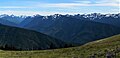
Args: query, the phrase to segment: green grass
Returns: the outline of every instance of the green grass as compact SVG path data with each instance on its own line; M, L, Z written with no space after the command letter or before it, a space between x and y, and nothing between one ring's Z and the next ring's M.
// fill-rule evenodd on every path
M0 50L0 58L89 58L92 54L96 54L96 58L105 58L106 51L113 52L117 51L116 48L119 49L120 49L120 35L118 35L104 39L88 43L82 46L77 47L65 48L59 49L47 50L43 50L29 51L6 51ZM117 52L117 58L120 58L120 52Z

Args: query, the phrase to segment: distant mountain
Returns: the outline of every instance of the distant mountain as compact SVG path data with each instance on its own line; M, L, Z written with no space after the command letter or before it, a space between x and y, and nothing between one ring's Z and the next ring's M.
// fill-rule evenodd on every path
M17 26L17 24L9 21L5 19L0 18L0 23L6 25L13 26Z
M11 27L0 24L0 49L7 50L31 50L46 49L50 49L57 48L68 47L66 46L70 45L62 41L46 35L35 31L29 30L24 29L15 27Z
M44 17L40 16L34 17L32 21L23 27L26 27L24 28L35 30L46 34L62 40L68 42L75 43L84 44L91 41L97 40L101 38L105 38L113 35L120 34L120 28L116 26L114 26L111 24L112 25L105 23L107 24L103 23L97 22L89 20L89 18L85 18L83 17L76 19L78 18L73 17L70 15L61 15L57 14L53 16L45 16L47 17L42 16Z
M20 25L24 24L23 27L26 28L30 29L34 27L35 27L35 29L39 31L40 29L42 33L42 29L43 31L45 27L46 28L52 25L57 19L52 16L47 16L35 15L34 17L30 18L26 18Z
M84 15L86 14L82 15L79 14L71 17L79 19L83 18L87 18L87 20L98 22L112 25L120 27L120 22L119 24L120 20L120 13L118 14L102 14L98 13L94 13L92 14L88 14Z
M0 18L6 20L7 20L14 23L18 24L22 22L27 16L18 16L12 15L2 14L4 15L0 15Z
M29 16L27 17L21 22L19 24L20 27L24 27L25 28L24 26L31 22L33 19L33 17Z
M51 21L52 19L52 21L57 19L58 18L62 16L71 17L75 19L84 19L84 21L86 17L87 19L88 20L102 23L109 24L120 27L120 22L119 24L120 18L120 13L116 14L103 14L97 13L93 13L91 14L83 14L69 15L70 14L64 15L58 14L47 16L42 16L38 14L33 16L22 16L8 15L6 14L0 15L0 18L3 19L7 20L16 24L20 24L18 26L22 25L20 26L23 27L34 19L37 19L35 20L39 19L40 22L40 19L42 23L44 19L46 21ZM46 20L47 19L49 20Z

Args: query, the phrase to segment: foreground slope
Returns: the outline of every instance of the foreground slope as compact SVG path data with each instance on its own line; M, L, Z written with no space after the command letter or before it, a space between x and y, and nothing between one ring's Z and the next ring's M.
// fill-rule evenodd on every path
M0 24L0 49L4 49L9 50L7 49L14 50L31 50L36 49L34 50L39 49L46 49L57 48L64 47L66 44L60 40L56 39L41 33L30 30L28 30L20 28L13 27L7 26Z
M0 57L6 57L19 58L17 57L26 58L90 58L91 56L91 55L95 54L95 57L98 58L107 58L105 57L107 53L107 52L114 53L116 52L116 58L120 58L120 35L118 35L104 39L92 42L89 43L79 47L66 48L62 49L48 50L33 51L0 51Z

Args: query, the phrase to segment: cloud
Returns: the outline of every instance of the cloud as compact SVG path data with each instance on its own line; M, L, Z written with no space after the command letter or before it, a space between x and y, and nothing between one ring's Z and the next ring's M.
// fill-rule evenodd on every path
M72 3L42 3L36 2L35 4L35 1L32 5L31 3L30 6L25 6L27 7L23 6L25 7L15 7L17 6L13 7L15 6L11 7L7 7L10 8L44 8L51 7L64 8L78 7L85 6L112 6L116 7L114 6L118 7L120 5L117 3L110 2L107 0L103 0L97 1L94 3L90 2L92 1L88 1L84 0L86 1L75 1ZM2 7L3 8L8 8L6 7ZM113 1L114 1L115 0L113 0ZM1 8L1 7L0 7L0 8Z
M12 14L20 16L20 15L24 15L31 16L36 14L45 15L45 16L47 15L60 14L64 14L62 15L67 14L78 14L78 11L77 13L75 12L61 12L57 11L59 12L53 11L46 12L44 11L35 11L37 12L33 11L10 11L12 10L6 11L7 10L3 11L0 11L0 14L5 14L12 15Z
M48 4L50 3L46 4L48 3L41 5L42 4L30 6L23 6L25 7L21 6L8 6L0 7L1 8L46 8L50 7L51 8L56 8L54 7L59 8L72 8L84 6L109 6L116 7L120 7L120 5L115 3L103 3L91 4L87 4L73 3L60 3L54 4L52 3Z
M120 0L111 0L113 2L119 2L120 4ZM109 0L108 0L108 1L109 1Z
M47 4L43 6L48 7L54 7L67 8L71 7L84 6L90 6L88 4L84 4L76 3L59 3L55 4Z
M95 1L95 3L114 3L119 4L120 2L119 0L97 0L99 1Z
M86 13L90 12L89 13L97 12L106 13L104 12L109 13L118 13L120 9L119 0L97 0L93 1L87 0L76 0L78 1L74 1L70 3L48 3L34 2L28 1L22 4L27 4L23 6L24 5L17 5L19 6L15 5L11 5L10 7L10 5L6 6L8 5L4 6L0 6L0 14L10 14L21 15L25 14L23 15L29 15L40 14L44 15L59 14L57 13L62 14L73 14L84 13L88 12ZM116 8L116 10L111 11L111 9L114 9L112 8ZM96 7L97 6L99 7ZM103 7L105 8L102 8ZM27 11L28 10L30 11Z
M78 1L73 1L73 3L46 3L41 6L44 7L52 7L65 8L69 8L72 7L70 8L75 7L88 6L107 6L116 7L120 7L119 5L120 1L118 0L97 0L93 1L89 0L76 0ZM40 6L42 5L38 4L39 7L42 7Z
M29 5L21 6L14 6L16 5L12 6L0 6L0 8L49 8L47 7L54 8L72 8L84 6L109 6L116 7L120 7L120 3L119 5L120 1L118 0L97 0L93 1L89 0L76 0L78 1L74 1L71 3L47 3L35 2L27 1L24 3L22 4L27 4ZM93 2L94 2L94 3L93 4Z
M29 7L17 6L0 6L0 8L4 8L2 9L7 8L29 8Z
M108 6L119 7L119 4L113 3L103 3L91 4L87 4L75 3L59 3L55 4L47 4L43 6L48 7L52 7L65 8L75 7L88 6Z
M74 15L74 14L84 14L87 13L87 14L89 13L90 14L90 13L94 13L95 12L95 13L102 13L102 14L107 14L110 13L113 14L113 13L119 13L118 9L110 9L110 10L104 10L103 8L102 10L98 10L97 8L96 11L89 9L89 10L85 10L86 12L85 12L82 10L82 11L76 11L76 10L74 10L70 12L69 11L13 11L13 10L4 10L4 11L0 11L0 14L8 14L8 15L14 14L14 15L20 16L21 15L31 16L36 14L44 15L44 16L47 16L47 15L53 15L53 14L62 14L65 15L65 14L71 14L71 15ZM108 11L106 12L106 11ZM93 11L94 11L94 12Z
M90 1L84 0L86 1L73 1L76 3L91 3L91 1Z

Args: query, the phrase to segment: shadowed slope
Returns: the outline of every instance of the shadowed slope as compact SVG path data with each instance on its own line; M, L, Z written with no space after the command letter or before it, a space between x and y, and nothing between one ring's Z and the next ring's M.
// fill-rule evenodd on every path
M11 27L0 24L0 48L3 49L18 50L28 50L43 49L47 49L60 48L65 46L66 44L60 40L56 39L41 33L30 30L23 29L14 27Z

